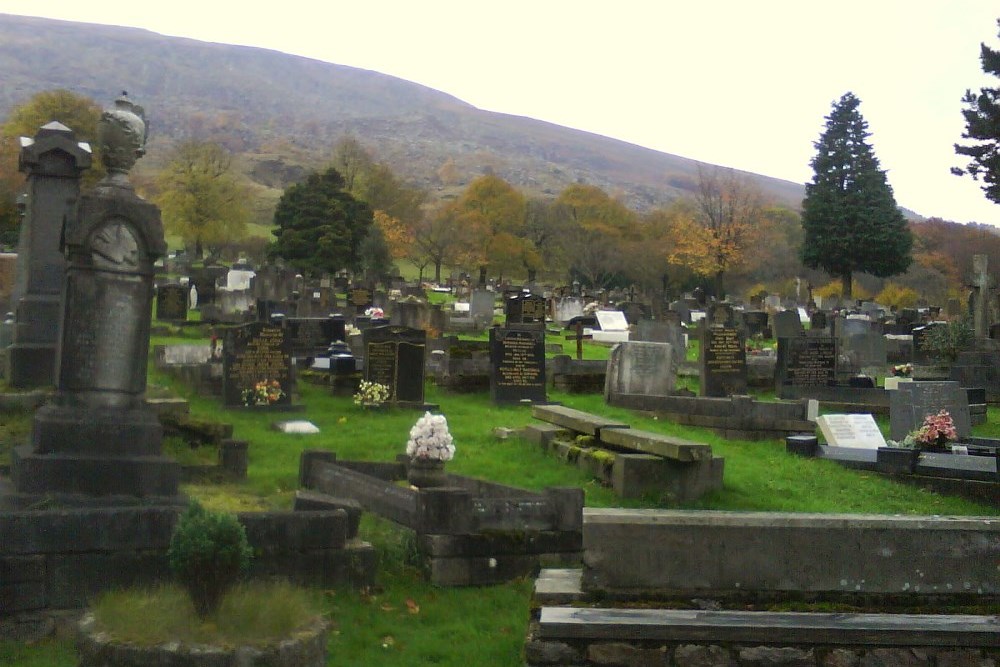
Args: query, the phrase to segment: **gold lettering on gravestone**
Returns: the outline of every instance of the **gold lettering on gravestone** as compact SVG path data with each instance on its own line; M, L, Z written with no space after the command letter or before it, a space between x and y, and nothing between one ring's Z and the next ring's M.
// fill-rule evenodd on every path
M732 373L741 372L744 366L743 353L738 331L734 329L709 330L707 338L706 362L709 372L716 373Z
M187 301L185 290L174 288L166 288L162 293L157 316L173 318L183 317L186 311Z
M545 317L545 301L542 299L525 299L522 303L521 313L522 321L527 320L543 321Z
M807 339L803 344L797 341L790 343L789 360L787 367L787 383L794 385L825 385L835 378L835 366L836 362L835 345L833 341L811 341Z
M502 355L498 369L497 386L537 386L543 382L541 368L535 353L535 339L531 336L522 336L508 332L501 342Z
M280 327L264 327L257 336L251 338L242 353L237 355L229 369L229 376L238 386L248 387L262 380L284 380L288 372L288 357L282 351L284 333Z
M390 399L395 398L396 380L398 362L397 355L398 345L394 342L385 342L381 343L369 343L366 348L365 359L366 376L369 381L374 382L388 386L390 390Z

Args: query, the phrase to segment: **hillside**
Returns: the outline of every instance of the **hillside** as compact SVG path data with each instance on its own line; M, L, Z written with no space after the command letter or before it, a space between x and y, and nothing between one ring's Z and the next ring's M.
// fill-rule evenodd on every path
M151 122L151 162L156 160L157 149L189 137L211 138L248 157L247 171L294 178L305 167L320 166L339 137L350 133L404 177L441 195L448 191L438 180L438 170L451 159L462 183L489 169L530 194L555 194L570 183L583 182L599 186L639 211L667 202L693 187L698 161L527 118L483 111L444 93L383 74L250 47L223 45L165 36L143 30L13 16L0 14L0 118L39 91L64 87L108 105L123 88L146 109ZM753 174L767 198L797 208L803 196L803 185Z

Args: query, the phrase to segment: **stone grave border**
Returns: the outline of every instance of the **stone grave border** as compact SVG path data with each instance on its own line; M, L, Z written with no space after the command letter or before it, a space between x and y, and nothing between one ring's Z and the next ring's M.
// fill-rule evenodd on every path
M522 432L524 438L553 452L560 458L583 469L624 498L635 498L650 494L665 497L674 502L690 502L723 486L724 459L713 456L709 445L630 428L627 424L562 406L551 405L532 407L532 416L546 423L527 425Z
M170 579L167 552L174 527L184 507L162 506L90 507L69 509L0 511L0 570L5 574L0 583L0 599L5 600L0 612L0 637L16 634L25 617L87 607L94 593ZM250 567L250 578L282 577L298 583L328 587L336 585L370 586L375 582L376 556L372 545L357 539L357 523L345 509L332 509L329 504L321 511L238 512L254 554Z
M543 569L537 580L524 654L528 667L591 664L670 664L685 667L709 664L776 664L815 667L838 664L911 664L915 650L933 665L984 664L1000 659L1000 638L995 615L891 613L921 604L994 605L1000 598L1000 575L993 565L1000 554L1000 526L990 517L919 517L711 511L599 509L589 508L584 512L584 570ZM881 613L823 613L748 611L780 600L844 602L854 607L875 606ZM899 552L914 556L901 561Z
M396 484L407 477L407 457L391 463L352 461L338 461L333 451L308 450L300 458L299 487L316 495L351 503L414 531L417 537L417 548L429 581L438 586L458 586L495 584L534 574L540 565L548 563L577 564L582 556L582 518L584 494L580 488L550 488L537 492L453 474L447 475L449 487L419 488Z
M607 403L612 406L653 413L660 417L678 424L710 428L719 435L728 439L757 440L781 438L798 433L814 433L816 424L808 419L808 400L775 402L758 401L749 396L733 396L726 398L683 396L649 396L620 394L610 398Z

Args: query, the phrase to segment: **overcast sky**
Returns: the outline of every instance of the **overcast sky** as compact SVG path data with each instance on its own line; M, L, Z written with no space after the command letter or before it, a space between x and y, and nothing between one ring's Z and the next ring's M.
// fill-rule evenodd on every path
M527 116L620 139L673 154L804 183L813 178L809 163L832 102L850 90L859 98L874 148L900 204L924 216L1000 225L1000 205L988 202L976 182L949 174L949 167L963 165L952 149L963 131L961 98L967 88L1000 87L1000 80L983 76L979 61L980 42L1000 49L997 24L1000 7L986 0L839 0L835 3L804 0L646 0L506 0L497 3L472 0L379 0L250 2L172 0L168 3L70 0L0 0L0 12L145 28L162 34L262 47L389 74L446 92L483 109Z

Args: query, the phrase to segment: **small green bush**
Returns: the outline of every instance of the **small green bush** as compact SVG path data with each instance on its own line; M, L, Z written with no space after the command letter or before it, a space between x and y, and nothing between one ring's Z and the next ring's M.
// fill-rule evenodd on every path
M946 324L933 327L929 330L922 342L922 348L928 352L935 358L942 361L955 362L960 352L971 349L974 338L974 333L970 322L966 319L956 319Z
M178 581L188 592L199 617L206 618L217 610L225 592L235 584L247 571L252 553L244 528L232 514L208 511L194 500L188 509L181 517L173 533L168 552L168 558L171 569Z

